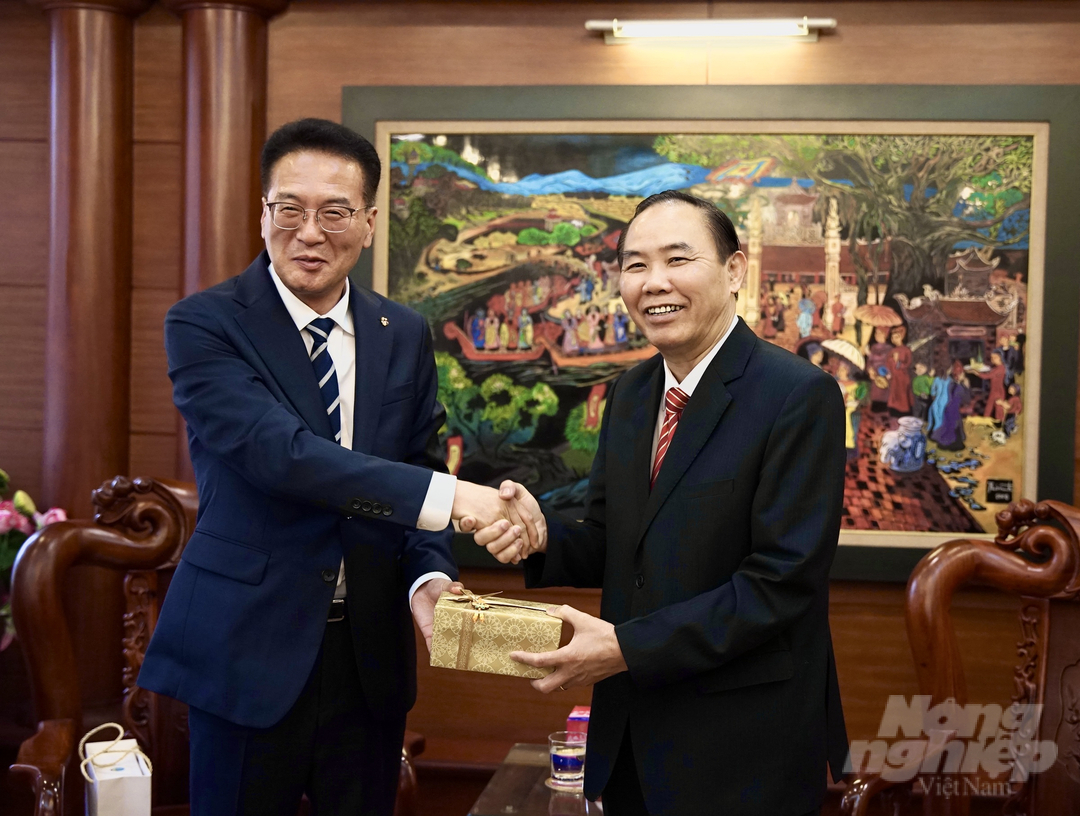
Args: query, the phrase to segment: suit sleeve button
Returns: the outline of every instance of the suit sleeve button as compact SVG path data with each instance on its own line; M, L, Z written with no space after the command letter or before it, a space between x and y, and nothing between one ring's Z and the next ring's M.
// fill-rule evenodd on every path
M385 505L382 509L382 513L384 516L388 516L392 515L392 509L390 505Z
M374 514L379 515L382 513L382 505L377 502L372 504L371 510Z
M324 582L329 583L335 583L337 575L337 571L328 568L321 571L321 577Z
M372 508L372 503L368 501L363 501L360 508L364 512L371 512Z
M635 584L636 588L641 589L644 585L644 576L640 573L635 576Z
M358 499L353 499L351 503L351 508L354 510L360 510L362 505L361 501Z

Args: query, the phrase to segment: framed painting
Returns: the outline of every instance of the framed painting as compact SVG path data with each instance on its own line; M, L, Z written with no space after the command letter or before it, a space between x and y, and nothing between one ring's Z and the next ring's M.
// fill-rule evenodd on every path
M371 282L375 289L422 312L432 328L447 420L442 439L451 472L486 484L512 477L555 506L572 512L582 505L608 385L624 371L656 353L628 315L618 291L617 241L640 199L673 187L711 201L732 218L750 263L739 301L739 316L762 338L797 353L833 375L845 399L848 458L839 575L849 577L901 577L926 549L953 537L994 535L996 514L1012 500L1046 496L1040 480L1040 435L1062 436L1041 420L1050 124L1044 121L897 119L570 118L467 117L379 117L372 134L385 166Z

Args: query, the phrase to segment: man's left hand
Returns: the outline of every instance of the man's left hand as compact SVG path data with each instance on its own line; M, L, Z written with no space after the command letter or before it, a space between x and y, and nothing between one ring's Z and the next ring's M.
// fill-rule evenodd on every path
M431 648L434 608L442 592L448 591L458 595L462 594L463 584L459 582L452 582L444 578L432 578L418 587L412 598L412 613L415 621L424 637L429 653Z
M571 624L575 632L569 644L555 651L542 653L512 652L511 659L535 667L555 667L556 671L545 677L532 681L532 687L544 693L578 686L589 685L628 669L612 624L566 605L549 609L548 613Z

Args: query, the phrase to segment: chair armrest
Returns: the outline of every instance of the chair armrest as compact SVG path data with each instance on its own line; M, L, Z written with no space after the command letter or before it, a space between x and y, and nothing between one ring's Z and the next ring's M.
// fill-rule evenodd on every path
M41 721L35 734L20 745L15 764L9 767L13 775L27 779L32 790L35 804L34 816L59 816L63 813L62 800L64 773L75 751L75 722L70 719Z
M873 797L896 784L908 784L906 783L899 783L885 779L878 774L869 773L864 775L853 777L849 779L840 804L840 813L844 816L864 816L868 811L870 801Z
M424 752L426 745L426 741L423 735L414 731L406 730L403 742L403 746L413 758Z

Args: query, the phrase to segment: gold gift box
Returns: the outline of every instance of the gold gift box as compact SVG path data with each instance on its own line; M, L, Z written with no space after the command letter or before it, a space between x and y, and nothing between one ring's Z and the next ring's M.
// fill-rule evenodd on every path
M557 650L560 641L562 621L545 613L550 604L473 594L467 591L462 596L443 591L435 607L430 662L432 666L471 671L534 678L541 678L552 672L553 668L535 668L511 660L509 656L512 651L543 652Z

